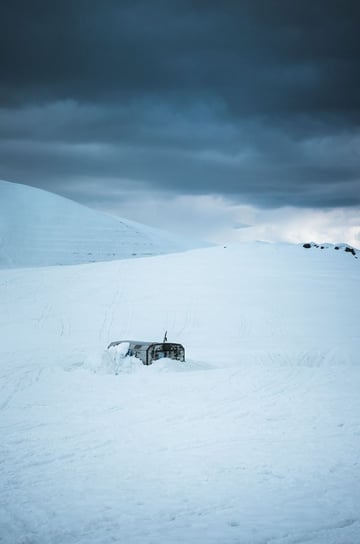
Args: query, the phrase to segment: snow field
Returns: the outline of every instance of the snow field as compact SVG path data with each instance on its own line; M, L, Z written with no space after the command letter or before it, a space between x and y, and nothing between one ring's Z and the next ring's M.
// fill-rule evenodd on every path
M217 248L145 259L69 267L0 271L0 362L1 411L0 434L0 542L33 544L77 543L210 543L293 544L303 542L322 544L356 543L360 541L360 498L359 469L360 463L359 262L343 254L310 253L300 247L252 244L230 248ZM124 369L103 366L103 352L110 341L125 338L160 339L167 328L169 339L185 345L187 363L163 361L148 367L127 361Z

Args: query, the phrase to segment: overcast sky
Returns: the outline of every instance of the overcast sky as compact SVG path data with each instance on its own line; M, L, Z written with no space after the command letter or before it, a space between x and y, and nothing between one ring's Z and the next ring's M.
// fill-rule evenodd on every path
M5 0L0 6L0 178L50 190L96 208L145 223L220 242L248 239L346 241L360 247L360 2L347 0L241 0L235 1L187 0L61 0Z

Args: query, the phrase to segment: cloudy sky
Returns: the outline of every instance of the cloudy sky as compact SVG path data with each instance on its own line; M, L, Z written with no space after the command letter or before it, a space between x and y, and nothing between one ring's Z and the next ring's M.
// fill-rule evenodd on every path
M360 3L356 0L240 0L236 1L194 0L61 0L5 0L0 6L0 178L50 190L96 208L148 224L219 242L257 239L299 241L346 241L360 248Z

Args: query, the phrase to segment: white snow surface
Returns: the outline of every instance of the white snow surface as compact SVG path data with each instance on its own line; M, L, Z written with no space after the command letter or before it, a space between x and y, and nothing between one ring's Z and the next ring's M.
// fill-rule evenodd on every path
M29 267L77 264L151 255L165 254L209 245L170 234L164 231L96 211L55 194L32 187L0 180L0 268L9 267Z
M160 544L164 543L245 544L359 544L360 538L360 367L359 363L360 319L359 261L339 251L309 251L299 246L253 244L223 248L218 247L162 256L77 266L0 270L0 542L6 544ZM182 343L186 349L186 363L163 360L147 368L134 358L125 357L125 365L104 365L104 350L111 341L129 338L160 340L167 329L169 341Z

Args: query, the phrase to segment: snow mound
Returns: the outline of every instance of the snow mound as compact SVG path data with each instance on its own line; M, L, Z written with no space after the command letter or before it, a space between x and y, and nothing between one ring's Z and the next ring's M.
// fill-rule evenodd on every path
M185 251L205 244L173 235L138 223L104 214L52 193L27 186L0 180L0 267L5 268L79 264L102 261L108 261L126 258L139 257Z
M182 371L186 370L187 363L174 360L167 358L162 358L153 362L150 366L153 372L175 372Z
M104 374L112 374L117 375L123 373L130 373L138 371L143 366L144 366L141 360L135 357L128 355L129 349L129 342L123 342L120 344L107 348L103 353L99 365L93 365L92 370L97 373Z

